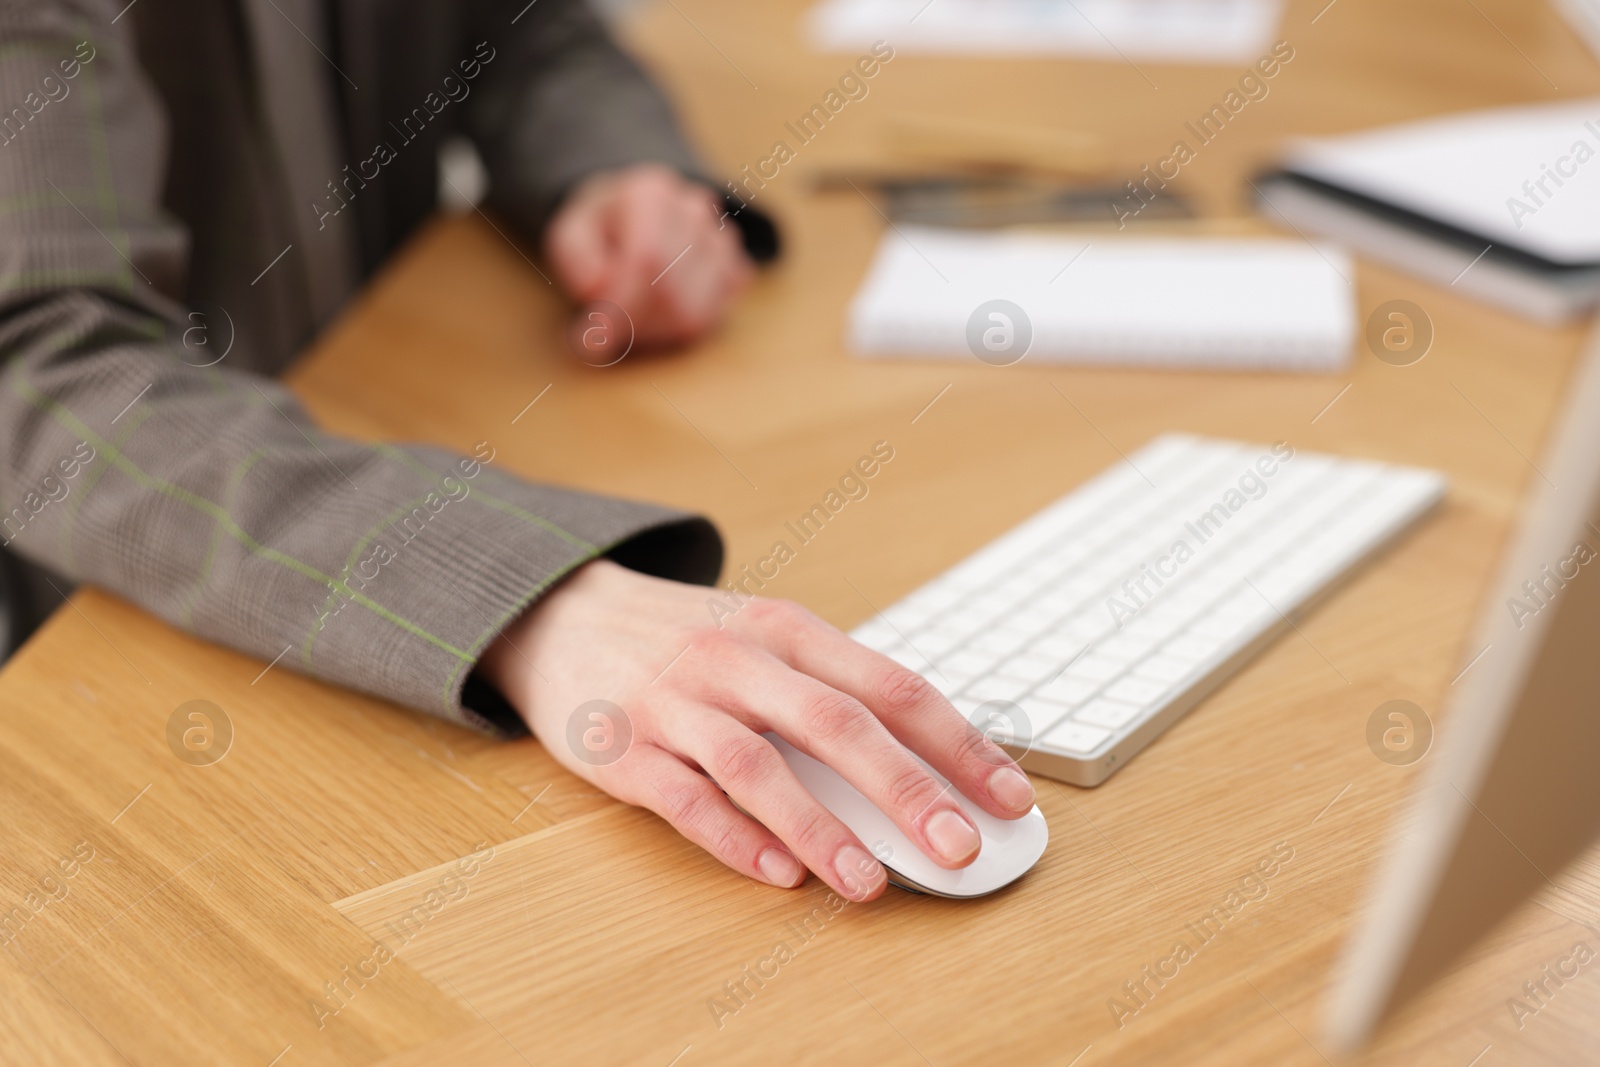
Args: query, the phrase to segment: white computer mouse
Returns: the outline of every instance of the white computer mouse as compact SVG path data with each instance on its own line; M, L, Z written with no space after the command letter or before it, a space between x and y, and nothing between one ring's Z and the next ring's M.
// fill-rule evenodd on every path
M952 898L969 898L987 895L1017 880L1039 860L1048 842L1047 822L1037 806L1019 820L1003 820L990 815L953 788L950 793L978 828L982 842L978 856L967 866L953 871L939 866L899 830L891 819L831 768L801 752L776 734L768 733L764 737L774 745L801 783L884 863L892 883L917 892ZM943 785L948 781L919 759L929 774Z

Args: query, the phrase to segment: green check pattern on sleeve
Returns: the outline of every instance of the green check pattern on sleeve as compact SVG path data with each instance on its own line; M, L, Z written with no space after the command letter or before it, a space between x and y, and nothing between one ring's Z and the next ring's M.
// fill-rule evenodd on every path
M111 591L179 627L253 656L485 730L519 727L503 705L465 707L462 696L477 660L494 636L574 568L606 552L622 552L630 564L685 580L711 581L720 563L720 543L709 523L668 509L527 483L494 462L474 464L444 449L414 444L367 445L317 431L289 391L272 380L271 316L243 320L225 363L200 368L184 360L185 307L175 298L187 270L185 234L163 207L164 163L158 97L137 66L130 28L142 12L116 22L120 3L40 0L0 11L0 102L24 101L84 41L95 50L60 96L38 111L17 136L0 136L0 489L3 549ZM257 288L251 277L282 248L264 199L229 234L250 247L250 268L229 283L253 298L294 293L305 279L290 255ZM243 114L229 136L246 136L251 118ZM211 18L215 9L197 6L184 14Z

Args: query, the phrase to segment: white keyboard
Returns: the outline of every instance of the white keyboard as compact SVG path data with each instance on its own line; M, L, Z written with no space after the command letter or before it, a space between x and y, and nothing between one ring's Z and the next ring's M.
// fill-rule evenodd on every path
M1286 445L1257 445L1174 434L1157 439L857 628L852 636L929 678L968 717L1034 772L1087 787L1099 784L1289 626L1287 619L1428 512L1444 496L1446 481L1436 472L1294 451Z

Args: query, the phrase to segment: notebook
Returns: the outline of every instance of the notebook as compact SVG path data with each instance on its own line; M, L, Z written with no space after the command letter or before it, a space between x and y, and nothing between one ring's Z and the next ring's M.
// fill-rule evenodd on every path
M1300 230L1337 238L1361 252L1540 321L1561 321L1591 310L1600 299L1600 98L1459 114L1333 138L1294 142L1279 171L1257 181L1263 214Z
M810 11L809 27L813 43L823 51L856 51L886 39L899 52L1092 56L1117 61L1146 59L1177 62L1248 63L1270 47L1283 8L1280 0L915 0L824 0Z
M1080 237L1012 232L974 232L901 225L886 232L849 312L849 343L864 357L950 357L1004 365L1018 360L1199 369L1336 372L1348 364L1355 329L1353 266L1343 252L1298 241L1272 239Z

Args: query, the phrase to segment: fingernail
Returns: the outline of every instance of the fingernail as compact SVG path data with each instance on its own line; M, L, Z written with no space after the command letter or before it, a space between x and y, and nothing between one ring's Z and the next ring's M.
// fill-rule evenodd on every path
M987 785L992 797L1009 810L1020 812L1030 811L1036 800L1036 793L1027 777L1017 769L1010 767L1003 767L998 769L989 777Z
M758 867L763 877L773 885L786 888L792 888L800 884L804 876L804 871L796 860L786 852L776 848L769 848L762 851L758 858Z
M886 874L881 864L872 856L858 847L851 845L840 849L835 858L835 870L849 898L858 901L863 900L886 880Z
M937 853L945 862L956 863L968 859L979 851L981 839L977 830L963 815L952 809L946 809L938 812L929 819L926 828L927 837Z

